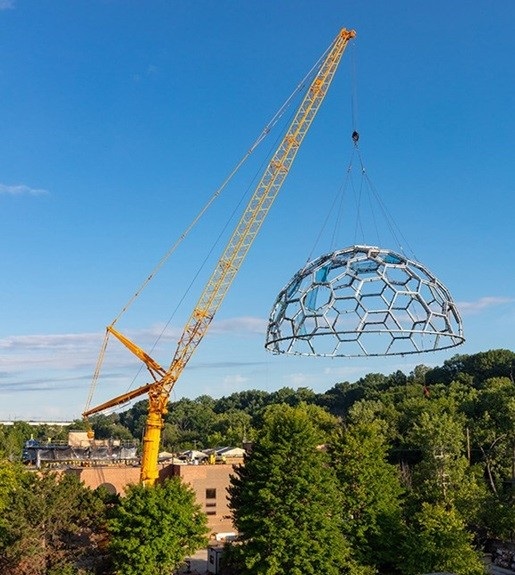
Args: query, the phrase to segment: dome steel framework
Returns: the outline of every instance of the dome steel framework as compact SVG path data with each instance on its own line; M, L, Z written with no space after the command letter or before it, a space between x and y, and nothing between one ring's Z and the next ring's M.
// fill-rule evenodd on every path
M297 273L276 298L269 320L265 347L275 353L340 357L400 355L434 351L457 346L464 342L462 323L458 310L447 289L422 265L390 250L364 245L357 245L318 257Z

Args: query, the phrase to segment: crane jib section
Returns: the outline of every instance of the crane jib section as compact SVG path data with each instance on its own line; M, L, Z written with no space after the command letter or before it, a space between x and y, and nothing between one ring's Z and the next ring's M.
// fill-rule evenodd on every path
M222 302L253 242L290 169L299 148L328 90L348 41L355 36L355 32L343 29L333 43L321 67L306 93L287 132L268 165L227 245L203 291L186 325L169 369L177 375L163 387L162 391L168 394L207 330L215 314Z
M348 41L355 36L355 32L342 29L322 59L319 69L304 96L286 133L263 174L199 299L185 327L168 370L164 369L135 344L110 327L108 331L114 335L133 353L145 363L153 378L154 382L122 395L83 413L84 417L118 405L148 392L149 404L143 441L141 468L141 481L146 485L153 485L158 477L158 457L161 431L170 393L192 355L203 338L243 262L291 168L299 148L329 88Z

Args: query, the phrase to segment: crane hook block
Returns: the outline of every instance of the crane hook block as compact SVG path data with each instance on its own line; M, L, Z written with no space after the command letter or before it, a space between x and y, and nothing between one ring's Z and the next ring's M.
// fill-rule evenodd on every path
M360 137L358 132L357 131L353 131L352 135L352 139L356 145L359 140L359 136Z

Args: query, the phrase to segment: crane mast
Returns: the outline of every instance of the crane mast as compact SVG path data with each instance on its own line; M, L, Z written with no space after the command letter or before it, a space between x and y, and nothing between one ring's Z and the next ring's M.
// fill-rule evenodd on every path
M167 410L170 393L192 355L205 335L216 313L223 301L289 172L298 150L327 92L349 40L355 37L355 31L342 29L331 45L314 79L308 89L284 137L265 170L236 227L202 292L184 328L169 368L165 370L139 347L117 331L111 326L106 328L146 365L153 378L153 382L115 398L85 412L84 417L127 402L145 393L149 395L149 404L143 440L140 481L146 485L153 485L158 477L158 455L164 416Z

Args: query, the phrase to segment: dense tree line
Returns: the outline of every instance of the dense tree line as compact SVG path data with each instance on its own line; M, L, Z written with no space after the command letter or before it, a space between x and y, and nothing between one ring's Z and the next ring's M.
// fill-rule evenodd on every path
M515 539L515 415L514 352L494 350L473 355L456 355L437 368L418 365L411 373L369 374L355 382L340 382L319 395L306 388L284 388L272 393L253 389L217 399L206 396L172 402L164 424L162 448L169 451L241 444L244 439L253 444L244 466L235 471L230 490L231 509L242 540L228 555L228 573L326 573L414 575L421 572L447 571L463 575L483 573L480 554L490 539ZM189 539L199 545L206 527L190 494L177 494L185 486L175 485L150 493L137 487L121 500L100 492L90 492L70 478L59 481L55 475L37 475L18 466L23 444L31 435L39 439L66 439L67 429L29 426L21 422L0 429L0 511L0 566L2 573L71 575L76 573L151 572L152 559L158 556L169 571L187 552ZM144 400L123 413L91 418L97 438L139 439L142 433L147 406ZM147 538L156 541L143 566L136 561ZM186 525L183 531L174 529L176 522L167 523L167 516L182 518ZM124 534L130 526L143 537L130 541ZM157 521L169 527L152 533ZM160 518L151 516L158 509L166 514ZM184 501L184 505L173 507L173 499ZM84 425L78 420L71 428L77 429Z
M343 420L356 402L363 400L380 402L385 410L390 410L389 426L393 426L395 418L399 419L399 437L403 436L409 420L428 405L427 399L438 402L443 396L454 402L464 418L463 423L474 436L475 443L471 447L474 458L490 459L492 449L499 453L498 441L507 440L501 430L509 428L509 421L502 417L506 404L499 411L487 402L504 401L511 388L495 389L495 382L514 381L515 365L515 352L500 349L469 355L457 355L444 362L443 366L431 368L419 364L409 375L399 371L390 374L370 373L354 382L340 382L319 395L308 388L283 388L273 392L258 390L247 390L216 399L206 395L193 399L183 398L170 404L162 436L162 449L170 451L241 444L244 439L251 441L261 425L263 412L269 405L284 404L294 407L302 403L317 405ZM142 438L147 410L147 401L136 402L132 408L120 413L93 416L90 420L97 439L115 438L138 441ZM21 421L10 427L0 425L0 455L15 460L20 457L23 443L32 436L43 441L52 440L66 440L69 430L86 429L84 422L78 419L69 427L30 426ZM484 419L497 414L497 419L490 421L490 427L499 429L502 439L485 435L488 422ZM396 450L409 448L398 438ZM483 418L483 428L479 428L476 421L478 416Z

